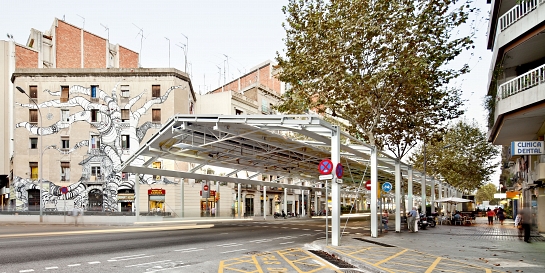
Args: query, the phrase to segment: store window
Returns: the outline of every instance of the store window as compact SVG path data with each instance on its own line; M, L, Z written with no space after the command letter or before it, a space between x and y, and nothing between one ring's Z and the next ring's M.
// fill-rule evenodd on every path
M165 212L165 198L166 190L162 189L149 189L148 191L149 205L149 212L150 214L154 214L163 215Z
M102 211L103 209L103 194L101 190L97 189L93 189L89 191L88 198L88 204L87 211Z

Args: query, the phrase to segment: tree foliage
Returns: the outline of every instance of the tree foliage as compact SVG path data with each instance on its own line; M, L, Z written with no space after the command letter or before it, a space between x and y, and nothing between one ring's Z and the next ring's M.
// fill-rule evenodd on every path
M494 184L489 183L480 187L477 191L475 198L476 198L477 203L481 203L484 201L492 201L496 198L494 198L494 194L497 192L496 187Z
M418 169L422 170L426 161L426 171L430 176L441 177L449 184L465 191L470 192L489 182L490 177L498 166L499 162L493 162L500 152L497 148L487 141L486 133L482 132L476 123L467 123L464 121L459 121L447 129L444 136L440 139L434 139L426 144L424 153L424 145L419 146L409 160Z
M361 0L347 1L291 0L283 10L287 17L284 27L286 31L286 44L285 57L278 54L277 58L280 68L279 78L289 86L278 110L288 113L303 113L309 109L348 121L350 133L368 141L372 145L390 149L399 158L403 157L417 142L445 126L445 122L463 114L459 107L462 103L459 90L448 87L449 81L469 71L467 65L454 69L445 67L463 51L472 47L471 34L457 38L452 38L451 32L467 21L470 7L467 3L462 5L456 1L415 0L411 1L381 1Z

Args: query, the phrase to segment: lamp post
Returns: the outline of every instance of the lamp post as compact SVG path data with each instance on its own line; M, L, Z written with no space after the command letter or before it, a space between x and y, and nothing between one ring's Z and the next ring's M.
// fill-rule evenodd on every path
M39 182L41 177L42 171L42 161L43 149L42 151L43 144L43 140L40 134L39 135L39 131L42 127L42 117L40 109L35 100L28 95L24 89L19 86L16 86L16 88L19 92L24 94L25 95L35 104L36 108L37 109L40 116L39 123L39 127L36 133L40 138L40 152L39 163L38 167L39 169L38 180ZM40 183L40 222L43 222L43 203L42 205L43 199L43 180L41 185Z

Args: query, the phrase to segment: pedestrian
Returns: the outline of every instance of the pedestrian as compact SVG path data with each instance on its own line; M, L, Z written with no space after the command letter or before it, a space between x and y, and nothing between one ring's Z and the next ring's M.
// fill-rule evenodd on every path
M74 217L75 221L75 226L77 226L78 217L80 213L80 210L76 207L74 206L73 210L72 211L72 216Z
M495 214L494 211L489 208L487 209L488 225L492 225L493 223L494 218Z
M387 210L384 210L383 214L382 215L382 222L384 226L384 232L388 232L388 219L389 215Z
M501 207L498 211L497 215L501 225L503 225L503 223L506 217L505 214L505 212Z
M498 214L499 208L497 207L495 207L493 211L494 212L495 220L498 220Z
M531 213L528 208L524 208L522 209L521 218L522 225L524 240L524 242L529 243L530 243L529 238L530 240L531 222Z
M522 217L521 213L518 213L515 219L515 223L514 224L515 226L518 230L518 238L521 239L522 239L523 230L522 225Z
M410 232L415 232L415 222L417 214L416 206L415 208L414 206L410 212L409 212L408 216L409 218L408 225Z

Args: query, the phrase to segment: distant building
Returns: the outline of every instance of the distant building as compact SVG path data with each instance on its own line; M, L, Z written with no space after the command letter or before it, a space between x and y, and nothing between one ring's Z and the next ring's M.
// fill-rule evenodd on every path
M489 141L497 145L501 145L504 150L504 168L509 169L510 173L508 178L502 182L510 192L520 192L515 199L510 199L515 211L522 206L533 208L538 216L537 223L540 232L545 232L545 213L537 213L537 210L545 210L545 189L542 182L545 178L545 154L518 153L510 147L514 141L544 141L545 131L545 1L541 0L513 1L488 1L491 5L487 46L493 53L490 67L488 95L489 121Z

